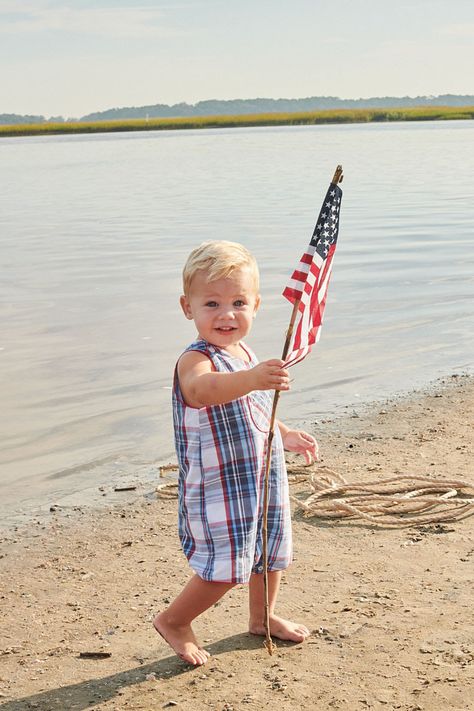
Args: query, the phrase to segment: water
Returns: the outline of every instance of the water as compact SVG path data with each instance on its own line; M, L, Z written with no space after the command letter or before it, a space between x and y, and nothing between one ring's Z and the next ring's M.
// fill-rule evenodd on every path
M459 371L472 372L474 357L473 319L474 273L473 265L474 121L446 122L162 132L0 139L2 174L0 189L1 282L0 286L2 413L0 429L0 519L53 502L78 503L101 486L125 480L155 481L157 464L173 458L169 389L176 355L194 338L193 326L182 317L178 303L181 267L190 249L204 239L227 238L249 245L261 265L263 303L248 342L262 358L279 356L291 308L279 294L306 245L336 163L343 163L345 174L340 237L321 340L312 355L294 370L293 391L280 399L279 416L290 423L311 422L349 407L427 384L438 376Z

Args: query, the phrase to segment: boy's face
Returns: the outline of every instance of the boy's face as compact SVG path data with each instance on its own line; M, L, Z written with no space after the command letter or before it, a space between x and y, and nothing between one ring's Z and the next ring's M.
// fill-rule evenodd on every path
M191 282L188 294L181 297L180 302L184 313L187 318L194 321L200 336L212 344L225 349L239 343L250 331L254 316L260 304L260 297L256 290L254 279L249 269L236 270L228 277L209 282L206 281L206 272L199 271L195 274Z

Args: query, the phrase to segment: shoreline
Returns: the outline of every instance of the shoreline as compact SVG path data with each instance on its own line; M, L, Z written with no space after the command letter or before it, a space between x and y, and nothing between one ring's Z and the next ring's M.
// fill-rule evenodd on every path
M0 520L0 537L15 531L28 530L31 525L43 525L50 521L52 513L72 520L86 512L100 513L109 508L127 506L153 497L157 484L163 483L160 477L161 468L177 462L174 454L169 460L159 458L138 468L133 475L129 472L119 476L114 472L93 486L87 486L69 493L56 494L48 497L42 496L42 501L34 503L29 499L19 502L18 507L13 509L9 505L9 511L3 511ZM453 373L447 376L437 378L423 386L399 392L393 395L365 401L353 401L349 404L340 407L338 411L331 411L319 421L307 417L291 420L293 426L309 429L318 438L324 441L328 433L341 422L347 420L352 421L356 412L358 417L368 417L377 408L382 408L398 402L427 396L443 388L445 384L465 378L474 382L474 376L467 371L463 373ZM123 488L116 492L115 488ZM320 427L321 422L325 427Z
M319 111L276 113L203 116L167 118L108 120L91 122L72 122L57 123L0 125L0 137L7 137L108 133L113 132L231 128L283 126L312 125L322 125L424 121L457 120L474 120L474 106L436 106L427 107L324 110Z
M474 626L472 619L472 563L474 559L474 516L444 525L389 529L357 521L330 521L293 515L295 561L284 578L279 603L280 613L306 623L313 634L304 645L279 644L275 655L269 658L260 639L246 633L246 586L237 587L196 623L196 633L213 655L207 665L193 670L178 660L152 630L151 617L174 597L191 573L179 549L176 526L176 499L139 496L133 501L96 509L48 513L48 520L30 524L0 537L1 596L4 624L0 647L3 667L0 682L1 711L96 709L101 711L152 710L175 705L180 709L231 711L259 709L276 704L283 710L303 708L428 710L464 709L473 692ZM345 416L318 421L312 431L320 441L323 465L341 473L350 481L366 481L406 473L436 478L453 477L473 482L471 453L474 448L474 378L467 376L449 376L422 390L349 411ZM81 652L101 652L104 658L93 660L79 657Z

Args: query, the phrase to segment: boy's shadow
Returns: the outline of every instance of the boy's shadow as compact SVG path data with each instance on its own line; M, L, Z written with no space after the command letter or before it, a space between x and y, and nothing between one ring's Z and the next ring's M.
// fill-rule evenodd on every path
M140 666L105 677L90 680L10 701L0 705L1 711L25 711L32 709L39 711L81 711L113 698L122 688L144 682L148 674L154 674L157 679L167 679L191 671L196 668L186 664L173 655L149 664ZM210 645L206 645L206 649L214 656L239 649L260 649L264 652L262 637L252 636L245 632L228 637ZM212 659L207 663L212 663Z

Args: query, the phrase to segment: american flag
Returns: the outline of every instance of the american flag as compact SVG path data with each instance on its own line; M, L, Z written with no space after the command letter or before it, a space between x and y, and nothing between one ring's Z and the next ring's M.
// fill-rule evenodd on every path
M310 351L313 344L319 339L333 259L337 241L339 226L339 213L341 204L342 192L336 183L331 183L322 206L311 240L288 284L282 294L293 304L299 301L292 339L285 363L286 368L301 361Z

